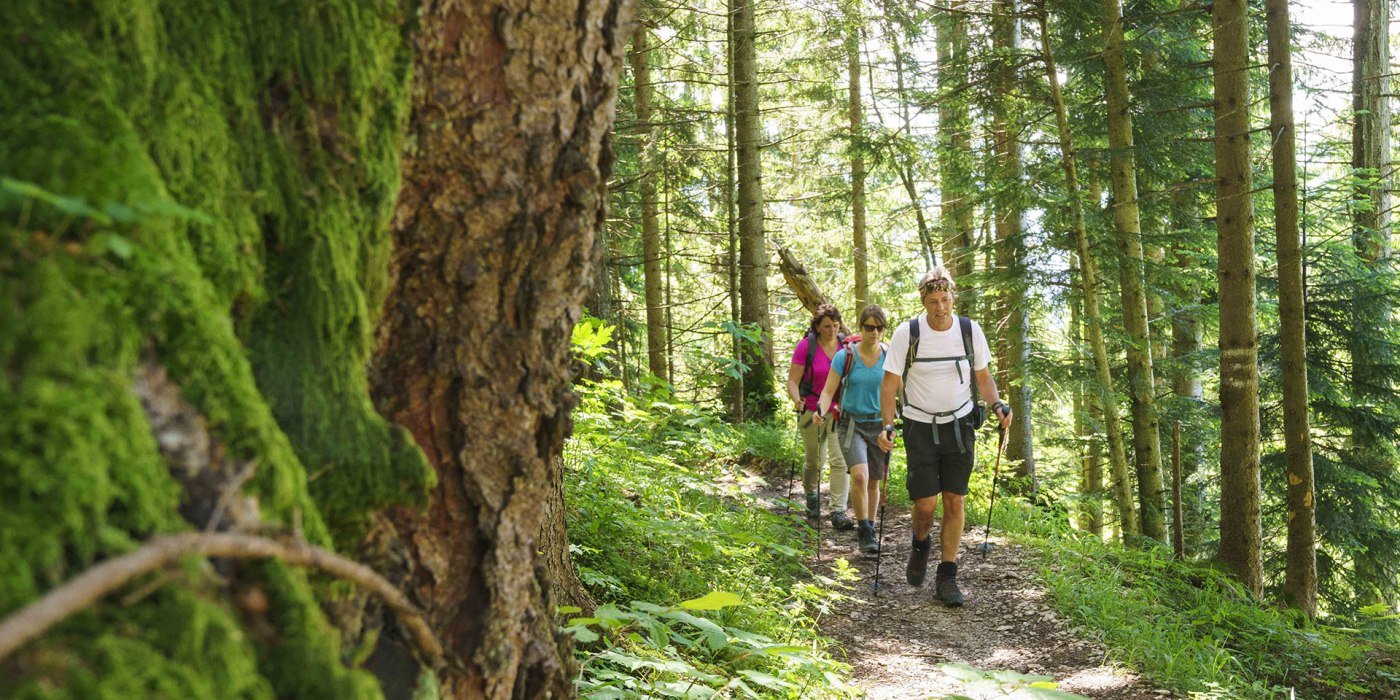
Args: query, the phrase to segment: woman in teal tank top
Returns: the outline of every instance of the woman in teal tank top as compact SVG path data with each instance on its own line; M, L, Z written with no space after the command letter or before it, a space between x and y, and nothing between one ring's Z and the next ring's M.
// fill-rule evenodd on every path
M847 345L833 358L829 375L818 403L818 413L824 416L834 409L840 412L836 431L850 476L850 499L857 518L857 535L861 551L870 554L878 553L880 545L875 536L874 518L882 486L887 474L888 454L878 447L878 437L882 428L880 412L880 388L884 372L884 344L880 341L888 323L882 308L872 304L865 307L860 314L860 343Z

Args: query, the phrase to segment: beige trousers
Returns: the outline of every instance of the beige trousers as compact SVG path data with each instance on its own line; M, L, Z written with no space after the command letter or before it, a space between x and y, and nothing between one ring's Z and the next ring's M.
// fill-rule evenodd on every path
M849 473L840 447L838 434L832 421L826 421L819 427L813 423L814 412L806 411L798 418L805 459L803 477L804 493L815 493L819 488L823 461L829 462L831 472L828 505L833 510L846 510L850 485Z

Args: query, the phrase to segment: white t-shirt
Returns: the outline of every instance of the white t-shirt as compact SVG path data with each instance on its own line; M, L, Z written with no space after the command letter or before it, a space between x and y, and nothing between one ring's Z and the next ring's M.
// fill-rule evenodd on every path
M904 386L906 401L902 411L905 418L925 423L932 422L935 418L924 410L941 413L956 410L957 414L938 417L936 422L945 423L964 416L972 411L972 405L968 400L973 374L967 365L959 320L955 317L948 331L935 331L929 325L925 314L916 320L920 325L917 358L960 357L959 361L913 362ZM902 375L909 344L909 329L906 321L898 325L891 338L884 366L885 372ZM980 326L972 320L973 370L986 369L990 359L989 346Z

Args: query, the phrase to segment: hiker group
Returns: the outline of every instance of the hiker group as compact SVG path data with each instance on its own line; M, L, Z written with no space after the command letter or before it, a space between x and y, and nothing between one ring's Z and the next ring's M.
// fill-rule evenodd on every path
M915 587L924 583L932 550L932 530L936 501L942 499L939 560L935 573L935 594L946 606L957 607L965 600L957 583L957 556L964 524L964 501L974 463L975 430L986 420L984 403L997 415L1002 431L1012 423L1011 409L999 399L996 383L988 369L991 350L978 323L953 313L956 287L949 270L938 265L924 275L917 287L925 313L892 330L888 344L882 341L889 329L885 312L873 303L861 310L858 321L859 335L844 336L840 313L830 303L817 307L805 336L795 347L787 383L788 394L799 414L798 425L804 447L803 483L807 517L821 526L822 462L830 465L830 486L827 493L830 523L836 530L855 530L860 552L879 555L880 540L875 531L876 508L883 508L883 487L900 417L907 468L906 488L913 504L911 552L905 579ZM848 500L856 518L846 514Z

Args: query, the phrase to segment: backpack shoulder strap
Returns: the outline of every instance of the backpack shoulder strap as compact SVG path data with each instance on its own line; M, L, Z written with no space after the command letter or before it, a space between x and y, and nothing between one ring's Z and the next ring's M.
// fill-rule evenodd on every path
M958 316L964 348L965 355L967 360L969 372L969 395L975 398L976 395L975 390L974 352L972 336L972 321L969 317L963 316Z

